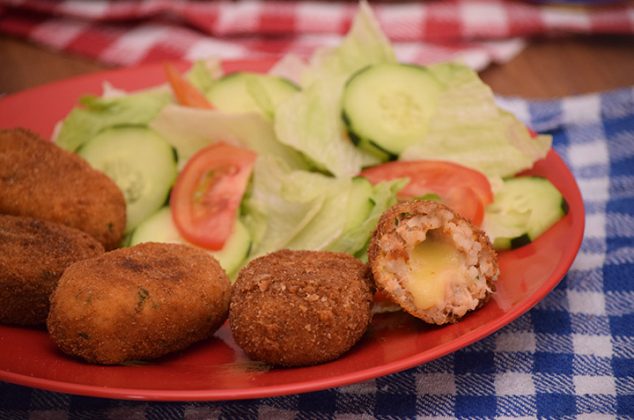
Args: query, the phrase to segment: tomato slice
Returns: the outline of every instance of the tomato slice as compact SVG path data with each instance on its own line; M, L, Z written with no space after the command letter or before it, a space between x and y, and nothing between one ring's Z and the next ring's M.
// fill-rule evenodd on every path
M249 150L219 142L202 149L192 156L177 178L170 199L173 220L180 234L191 243L213 250L220 250L230 236L236 219L239 206L249 180L257 155Z
M166 63L164 66L164 70L168 81L176 99L179 104L184 106L196 108L209 109L214 108L204 95L178 72L172 65Z
M477 171L455 163L443 161L421 161L399 161L389 162L365 169L361 174L373 183L400 178L408 178L409 182L399 193L399 199L409 199L423 196L430 193L437 194L443 202L457 212L478 226L483 220L485 206L493 201L493 194L489 181L485 175Z

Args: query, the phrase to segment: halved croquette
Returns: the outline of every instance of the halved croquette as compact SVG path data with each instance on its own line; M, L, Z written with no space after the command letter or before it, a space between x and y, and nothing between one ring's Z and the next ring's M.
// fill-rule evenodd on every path
M494 289L494 283L499 274L497 256L485 234L475 226L443 204L433 201L414 200L397 204L382 215L369 247L369 265L378 288L406 311L428 323L440 325L455 322L487 301Z

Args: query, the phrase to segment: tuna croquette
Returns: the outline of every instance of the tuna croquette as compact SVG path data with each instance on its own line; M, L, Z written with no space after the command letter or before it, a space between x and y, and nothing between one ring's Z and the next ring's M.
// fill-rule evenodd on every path
M316 364L336 359L351 348L364 334L371 320L371 309L374 289L369 277L368 267L348 254L330 252L281 250L255 259L240 271L232 292L229 320L235 341L251 359L279 366L302 366Z
M85 233L75 229L54 223L30 218L5 215L0 215L0 323L28 326L44 325L49 311L49 298L65 268L77 261L99 255L104 252L103 246L92 237Z
M369 247L369 262L377 287L409 313L428 323L441 324L456 322L468 312L474 310L487 301L494 288L494 282L499 274L496 254L485 234L445 205L431 201L409 201L397 204L382 215Z
M52 221L76 228L93 236L109 250L118 246L122 238L126 222L126 206L123 194L113 181L101 172L95 170L80 157L62 149L31 132L23 129L0 130L0 209L0 213L31 217Z
M206 252L186 245L172 244L144 243L133 247L114 250L99 257L74 263L65 271L51 299L51 307L47 325L52 339L62 351L90 362L102 364L118 364L128 361L154 359L185 348L196 342L211 337L227 318L231 289L229 280L217 261Z

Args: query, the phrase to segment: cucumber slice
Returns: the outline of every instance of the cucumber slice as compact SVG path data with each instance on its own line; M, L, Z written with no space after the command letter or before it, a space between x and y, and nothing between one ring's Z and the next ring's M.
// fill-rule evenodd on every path
M384 149L370 140L363 138L358 137L354 132L348 130L348 135L353 144L359 148L369 153L373 157L377 159L381 162L384 162L392 160L396 160L398 156ZM346 114L343 114L344 124L349 127L350 123L347 119Z
M437 101L443 86L425 67L405 64L381 64L367 67L351 77L345 86L343 98L343 117L352 138L357 140L358 146L364 148L369 145L368 151L375 153L379 150L388 156L400 154L407 147L423 139L427 131L429 121L436 109Z
M186 244L190 244L182 238L172 220L171 209L168 207L163 207L138 226L132 235L130 242L130 246L145 242L179 243ZM233 233L221 251L207 251L217 259L227 274L231 277L235 274L245 260L249 252L251 244L251 239L248 231L238 218L235 224Z
M501 250L514 249L525 245L533 241L563 217L567 212L567 203L561 194L548 179L540 177L518 177L505 180L503 186L495 195L494 202L487 207L482 227L491 240L495 249Z
M132 232L129 242L129 246L133 246L145 242L174 243L187 243L180 235L176 227L172 221L170 207L163 207L145 220Z
M105 130L90 140L77 152L95 168L103 172L115 181L124 194L127 207L127 219L126 232L130 232L140 223L165 203L171 186L177 175L176 163L172 147L162 138L149 129L141 127L126 127Z
M216 81L206 96L216 108L227 113L235 113L256 112L271 116L276 106L298 91L297 87L289 80L279 77L269 75L247 72L236 72L227 75Z
M373 194L373 185L365 178L361 177L357 177L352 180L352 187L350 191L349 196L345 223L343 229L344 234L349 231L355 228L364 222L370 213L374 205L371 199Z

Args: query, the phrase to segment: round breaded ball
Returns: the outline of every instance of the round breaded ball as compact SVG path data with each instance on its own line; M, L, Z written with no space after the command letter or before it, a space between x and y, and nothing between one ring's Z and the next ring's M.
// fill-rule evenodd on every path
M37 218L58 223L78 229L93 236L108 250L116 248L122 240L126 223L126 203L123 193L115 183L103 173L94 169L78 155L71 153L25 129L0 130L0 213Z
M468 313L482 306L490 297L499 274L497 256L485 233L445 205L434 201L414 200L396 204L382 215L369 245L368 256L373 278L379 290L409 313L427 323L439 325L456 322Z
M144 243L136 246L108 252L102 256L73 264L64 273L51 299L51 307L47 324L52 339L62 351L90 362L102 364L117 364L133 360L150 360L181 350L196 342L211 337L227 318L231 287L229 280L217 261L206 252L186 245L155 243Z
M232 291L229 320L235 341L251 359L277 366L301 366L312 365L336 359L350 349L364 334L371 320L371 309L374 291L366 265L347 254L330 252L281 250L255 259L241 270Z
M6 215L0 215L0 323L27 326L44 325L49 311L49 299L65 269L76 261L97 256L104 253L104 247L91 236L76 229L54 223L31 218Z

